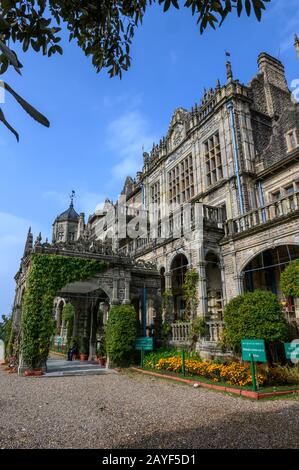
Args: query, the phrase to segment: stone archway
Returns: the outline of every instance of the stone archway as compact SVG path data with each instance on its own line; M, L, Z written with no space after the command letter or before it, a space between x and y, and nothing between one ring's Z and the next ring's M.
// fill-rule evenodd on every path
M244 292L251 292L256 289L268 290L277 295L280 300L285 300L279 286L281 274L288 264L292 261L299 259L299 245L291 244L281 244L271 248L269 248L260 252L250 259L244 267L242 271L243 287ZM291 334L297 337L299 330L299 299L288 298L284 308L287 321L290 327Z
M290 262L296 259L299 259L299 245L291 244L281 244L274 247L263 250L253 256L244 266L241 272L243 279L243 285L244 291L252 291L259 288L271 291L281 297L281 293L279 287L280 274Z
M186 255L182 253L179 253L173 257L170 267L171 277L171 286L172 290L173 306L174 320L184 319L185 309L185 302L183 294L183 288L184 278L188 268L189 264Z
M75 310L72 336L79 345L79 351L87 353L89 361L94 359L100 342L104 323L107 321L109 309L111 304L111 299L105 290L99 286L99 282L97 278L84 281L77 281L69 284L63 287L60 292L73 306Z

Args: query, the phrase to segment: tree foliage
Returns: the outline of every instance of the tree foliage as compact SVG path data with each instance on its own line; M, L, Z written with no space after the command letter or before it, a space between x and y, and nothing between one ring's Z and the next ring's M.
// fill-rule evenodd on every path
M121 75L122 71L128 69L131 63L130 52L131 43L137 27L141 25L146 10L153 4L160 4L164 13L172 7L180 9L179 0L32 0L2 0L0 11L0 32L4 41L20 42L25 53L30 47L37 52L41 51L49 56L56 53L62 54L60 31L60 24L65 24L69 34L69 40L75 40L79 46L87 56L91 56L94 67L99 72L103 67L107 68L110 76ZM234 9L239 17L245 9L248 16L253 12L259 21L265 6L270 0L185 0L183 7L191 9L192 15L196 17L201 33L209 26L213 28L221 24ZM9 62L13 59L3 55L1 73L6 70ZM14 67L19 71L20 63L14 58Z
M87 279L107 268L107 262L91 260L81 258L52 255L33 254L31 257L31 265L25 292L21 327L22 331L21 346L22 357L25 363L32 368L39 367L47 360L51 338L55 331L55 322L53 318L53 301L55 296L60 289L68 283Z
M12 66L20 75L22 66L16 54L10 47L11 42L21 44L23 52L27 52L30 48L36 52L41 52L49 57L54 54L62 54L63 50L60 44L61 38L60 34L62 25L69 31L69 41L75 40L86 56L91 57L92 63L98 73L102 68L107 69L110 77L117 76L121 77L123 71L127 71L131 64L130 47L136 30L141 24L146 11L152 4L160 4L164 13L172 7L179 9L178 0L30 0L1 0L0 7L0 75L6 72L8 67ZM209 26L215 29L217 24L221 25L227 16L235 9L239 17L244 9L249 17L253 9L256 19L261 20L262 11L270 0L185 0L184 7L191 9L192 15L196 17L201 33ZM12 95L29 115L43 125L49 127L49 121L40 113L22 98L5 82L0 83ZM19 135L7 120L0 108L0 121L19 139Z
M261 290L255 290L254 292L250 292L239 296L231 300L224 309L224 320L225 324L224 333L224 342L235 350L239 352L241 339L264 339L269 344L285 340L287 336L287 326L283 314L281 305L276 295L270 292Z
M0 323L0 339L4 341L5 355L7 355L9 342L11 337L12 329L12 318L5 315L2 315L2 320Z
M118 306L113 306L110 310L106 327L106 346L109 359L116 365L127 365L129 364L134 352L134 345L137 333L137 322L136 313L134 307L130 305L122 305Z
M280 286L283 293L286 297L290 297L299 298L299 260L295 260L290 263L286 268L281 275L280 282Z

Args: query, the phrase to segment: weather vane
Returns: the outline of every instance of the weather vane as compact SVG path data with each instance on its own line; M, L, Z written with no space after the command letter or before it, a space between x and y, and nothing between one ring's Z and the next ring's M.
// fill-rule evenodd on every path
M73 205L73 201L75 197L75 192L73 189L70 195L71 203L71 205Z

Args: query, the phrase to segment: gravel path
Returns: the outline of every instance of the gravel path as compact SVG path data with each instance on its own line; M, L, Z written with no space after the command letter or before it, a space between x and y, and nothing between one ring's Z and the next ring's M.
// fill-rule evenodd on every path
M206 390L195 389L188 386L130 373L114 374L102 376L91 376L52 378L24 378L0 370L0 448L260 448L299 448L299 399L255 402Z

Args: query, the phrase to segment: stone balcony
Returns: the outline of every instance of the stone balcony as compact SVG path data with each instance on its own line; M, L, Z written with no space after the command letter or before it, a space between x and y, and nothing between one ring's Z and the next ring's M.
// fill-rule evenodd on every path
M171 340L172 344L177 345L182 344L186 344L190 343L191 337L190 338L191 332L191 322L178 322L171 324L172 330L172 336ZM224 326L224 321L219 321L211 320L206 322L206 327L205 342L210 344L211 342L215 346L221 339L222 334Z
M251 211L234 219L229 220L224 223L224 229L225 237L238 236L248 231L261 228L262 229L268 224L273 224L282 221L291 217L299 216L299 191L280 199L269 204Z

